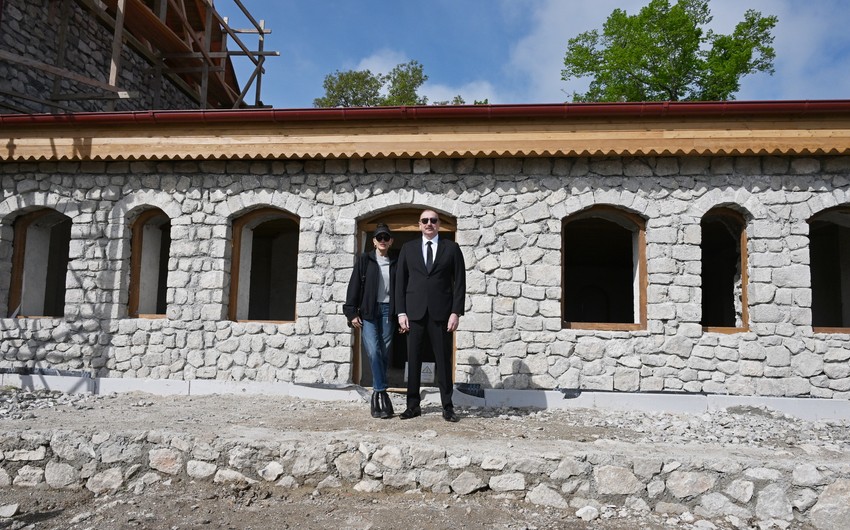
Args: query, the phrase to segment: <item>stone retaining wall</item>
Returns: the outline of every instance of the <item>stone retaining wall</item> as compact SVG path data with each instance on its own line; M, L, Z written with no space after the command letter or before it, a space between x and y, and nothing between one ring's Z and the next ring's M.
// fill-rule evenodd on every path
M89 371L99 377L346 383L352 380L352 335L340 310L354 259L359 220L404 208L432 208L457 220L456 238L466 256L468 285L467 310L456 337L456 382L481 384L484 388L574 388L609 391L675 391L768 396L850 397L850 341L845 333L812 332L807 219L828 208L849 203L850 157L824 157L474 159L155 162L0 164L0 311L7 314L14 218L37 207L55 208L73 220L64 318L0 319L0 367L25 366ZM593 205L609 205L646 219L647 329L628 331L561 329L562 220ZM239 215L261 207L275 207L299 218L296 320L288 323L234 322L226 319L230 278L231 221ZM700 219L717 205L737 209L745 217L749 259L749 328L736 334L706 332L700 324ZM160 207L171 219L172 248L169 261L167 319L127 319L127 288L129 280L129 224L140 211Z
M571 510L613 504L635 510L675 514L690 513L706 519L725 519L742 528L755 521L762 527L787 528L792 521L807 521L819 529L843 529L850 518L850 463L834 456L800 458L789 453L767 451L712 454L711 450L653 446L624 448L615 442L571 445L535 442L535 447L509 443L469 446L461 440L442 437L432 430L423 432L419 440L387 440L371 435L355 441L338 434L306 433L283 433L271 440L227 439L200 440L189 435L155 431L90 433L64 430L26 430L0 433L0 487L46 487L58 489L89 489L97 495L123 489L142 492L147 485L168 479L218 482L263 482L281 487L350 488L371 493L387 489L415 489L454 494L510 494L539 505Z

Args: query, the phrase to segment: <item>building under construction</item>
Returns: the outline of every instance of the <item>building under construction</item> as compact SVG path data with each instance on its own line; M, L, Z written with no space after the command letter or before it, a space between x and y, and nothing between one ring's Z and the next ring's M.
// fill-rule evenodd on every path
M231 0L241 11L248 23L248 29L235 29L216 9L211 0L0 0L0 113L49 113L162 109L211 109L262 106L260 92L265 58L278 53L264 50L264 38L270 31L250 14L240 0ZM234 60L244 62L253 69L241 88L235 75Z

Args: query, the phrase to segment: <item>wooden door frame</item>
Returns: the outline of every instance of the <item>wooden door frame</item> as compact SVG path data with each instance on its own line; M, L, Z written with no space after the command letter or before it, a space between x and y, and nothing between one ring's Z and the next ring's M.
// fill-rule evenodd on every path
M404 232L420 232L418 224L419 216L424 210L436 211L440 219L439 233L457 233L457 218L427 207L404 207L374 214L359 220L357 224L355 257L365 250L368 236L374 231L379 223L385 223L393 233ZM352 328L352 383L360 385L362 378L361 353L361 334L360 330ZM453 335L452 352L452 363L453 385L455 376L456 362L456 340ZM406 391L406 388L397 388L389 388L390 391Z

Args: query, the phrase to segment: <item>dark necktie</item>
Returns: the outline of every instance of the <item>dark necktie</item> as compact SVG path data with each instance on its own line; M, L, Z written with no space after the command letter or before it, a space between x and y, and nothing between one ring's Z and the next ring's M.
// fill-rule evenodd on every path
M429 273L433 265L433 256L432 243L433 242L429 241L425 244L427 245L426 256L426 268Z

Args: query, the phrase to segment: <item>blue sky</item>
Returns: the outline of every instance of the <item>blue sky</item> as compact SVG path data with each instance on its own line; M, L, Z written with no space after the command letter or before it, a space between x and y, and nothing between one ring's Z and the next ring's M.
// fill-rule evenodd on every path
M264 103L277 108L311 108L313 99L323 95L322 80L335 70L364 69L385 73L397 64L416 59L422 64L429 79L420 91L432 101L450 99L458 93L468 102L488 98L491 103L555 103L567 101L571 92L584 90L587 80L564 82L559 78L568 39L584 31L599 27L616 7L634 14L650 0L428 0L417 2L406 0L241 0L253 16L273 31L266 38L266 49L280 52L280 57L269 58L262 91ZM737 100L850 99L850 11L845 0L712 0L713 30L729 34L748 8L779 16L774 43L777 56L774 75L758 74L744 78ZM232 0L216 0L216 8L231 20L231 26L243 28L249 25ZM251 75L244 60L236 61L241 85Z

